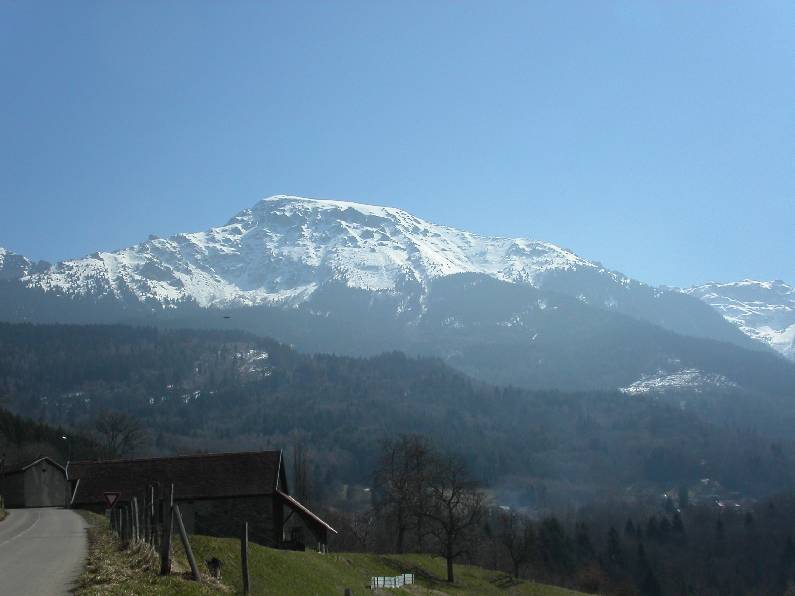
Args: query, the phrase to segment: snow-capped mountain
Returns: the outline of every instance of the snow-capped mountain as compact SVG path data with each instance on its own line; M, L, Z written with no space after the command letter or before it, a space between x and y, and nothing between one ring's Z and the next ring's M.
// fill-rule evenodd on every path
M11 280L23 278L36 271L43 271L49 268L51 264L44 262L34 263L25 257L12 252L0 247L0 280Z
M473 375L491 381L536 387L619 388L654 372L676 357L684 367L725 374L703 359L707 353L727 350L727 362L741 358L722 342L757 351L769 349L743 333L700 300L681 292L649 286L548 242L518 238L488 237L428 222L399 209L336 201L275 195L235 215L226 224L204 231L148 240L117 252L102 252L56 264L36 263L5 250L0 251L0 320L79 323L125 323L243 329L288 342L303 350L361 355L396 349L417 354L432 354ZM718 342L696 344L694 337Z
M374 292L395 292L409 283L425 288L432 279L459 273L481 273L506 281L541 285L545 274L554 271L594 270L621 288L634 282L550 243L521 239L486 237L426 222L399 209L333 201L275 195L236 215L225 225L204 232L181 234L165 239L155 238L117 252L100 252L84 258L64 261L42 272L22 273L24 284L69 295L110 294L119 297L132 294L139 300L154 300L165 306L189 299L204 307L226 307L278 302L296 303L305 301L320 286L332 280L341 282L349 287Z
M372 293L410 296L416 302L414 313L421 316L429 285L433 280L464 273L485 275L505 282L524 284L575 296L584 303L644 319L681 333L743 343L745 338L726 329L701 311L676 292L650 287L550 243L518 238L487 237L427 222L399 209L328 200L318 200L287 196L276 196L264 199L233 217L227 224L204 232L179 234L165 239L155 238L116 252L101 252L49 266L35 266L24 258L13 270L25 287L61 296L116 300L169 309L188 302L203 307L229 308L265 304L295 305L306 303L317 290L332 283Z
M789 359L795 360L795 287L781 281L758 281L746 279L741 281L726 283L708 283L683 290L687 293L697 297L713 307L729 321L749 336L768 345Z

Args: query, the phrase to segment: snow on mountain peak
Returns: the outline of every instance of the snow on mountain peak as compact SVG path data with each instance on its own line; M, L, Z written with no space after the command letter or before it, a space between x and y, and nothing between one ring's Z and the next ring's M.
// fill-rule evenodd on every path
M795 287L781 280L767 281L745 279L740 281L725 283L711 282L684 290L684 292L697 297L712 306L728 320L748 335L765 343L789 359L795 360Z
M276 302L297 303L305 300L319 285L334 281L367 291L394 292L407 283L424 288L431 279L461 273L482 273L505 281L537 284L545 272L585 268L604 269L552 244L525 239L487 237L427 222L397 208L280 195L266 198L231 218L225 225L202 232L177 234L169 238L152 238L137 245L114 252L99 252L85 258L65 261L23 279L26 285L73 295L88 294L123 296L131 294L141 301L153 300L165 307L186 299L202 306L231 306ZM618 279L618 274L605 272Z
M262 199L252 207L244 210L231 219L229 224L245 222L263 215L269 217L279 216L288 218L304 216L310 213L318 217L327 216L332 216L335 211L338 215L350 209L349 218L353 212L366 216L385 218L391 215L407 219L414 217L406 212L395 208L377 206L346 201L323 199L313 199L288 195L276 195Z
M29 259L0 246L0 280L13 279L19 279L28 273L34 266Z

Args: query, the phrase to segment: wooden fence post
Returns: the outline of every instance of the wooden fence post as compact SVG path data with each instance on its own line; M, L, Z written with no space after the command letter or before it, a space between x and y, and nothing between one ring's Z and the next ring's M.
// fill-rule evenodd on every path
M153 530L152 525L152 521L150 513L151 507L152 507L150 499L149 489L148 486L145 492L146 496L146 502L144 510L144 516L146 527L146 539L147 543L152 544L152 536Z
M133 503L129 502L126 508L126 515L128 527L127 532L127 542L128 546L132 543L134 535L134 520L133 515L132 504Z
M141 515L141 522L143 526L141 541L148 543L148 500L148 490L143 491L143 497Z
M133 519L132 530L132 543L137 544L140 538L139 518L138 511L138 506L137 497L133 497L131 505L132 505L132 515Z
M250 593L250 579L248 561L248 522L244 522L242 529L241 542L241 564L243 584L243 592L244 596L248 596Z
M129 546L132 537L133 529L133 525L131 511L131 505L128 503L125 507L124 511L125 515L125 545Z
M144 515L146 527L146 539L147 543L152 544L152 535L153 531L150 512L152 506L150 498L151 497L148 485L145 490L146 500L144 510Z
M151 514L153 530L153 546L158 547L160 534L158 531L159 527L159 521L158 517L160 509L160 499L159 488L157 492L154 484L151 489L152 499L151 510Z
M160 575L166 575L170 574L171 568L171 549L173 518L174 486L172 482L170 493L169 506L164 516L161 547L161 564Z
M148 490L150 496L149 503L149 509L148 511L150 531L150 542L153 547L156 547L157 526L155 516L155 492L154 485L149 485Z
M120 528L119 537L123 546L126 529L126 524L124 506L119 504L119 522Z
M165 526L165 520L167 516L166 512L167 502L167 495L165 488L159 487L158 508L156 515L160 530L158 534L158 543L159 547L162 547L163 537L163 529Z
M174 504L173 507L181 540L191 568L192 579L196 581L200 581L200 574L191 548L178 505Z

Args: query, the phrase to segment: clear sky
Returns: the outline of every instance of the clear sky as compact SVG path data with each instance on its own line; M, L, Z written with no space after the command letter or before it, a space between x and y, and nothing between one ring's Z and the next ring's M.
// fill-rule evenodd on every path
M57 260L130 245L152 234L165 235L222 225L236 212L273 193L343 199L400 207L429 220L488 234L548 239L648 283L676 285L751 277L795 281L795 2L465 1L220 2L216 1L0 1L0 7L0 245L31 257Z

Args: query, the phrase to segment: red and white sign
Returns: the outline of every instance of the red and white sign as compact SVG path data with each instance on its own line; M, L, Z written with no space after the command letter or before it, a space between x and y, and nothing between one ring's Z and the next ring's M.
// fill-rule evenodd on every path
M121 493L117 491L109 491L103 493L104 498L107 509L112 509L115 504L118 500Z

